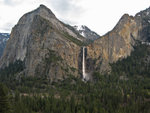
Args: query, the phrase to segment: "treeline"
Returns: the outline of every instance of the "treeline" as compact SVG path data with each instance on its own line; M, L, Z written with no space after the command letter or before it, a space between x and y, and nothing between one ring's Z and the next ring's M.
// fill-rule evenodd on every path
M80 78L76 78L71 75L66 80L60 81L50 83L45 77L27 77L21 76L19 79L15 74L12 76L8 76L6 80L1 74L0 81L3 83L2 88L0 86L0 112L5 113L150 113L150 88L149 63L148 58L150 52L149 46L144 45L140 45L135 47L135 51L132 52L130 57L128 57L113 64L111 64L112 72L108 75L102 75L97 72L93 73L93 82L83 82ZM3 90L7 89L5 85L10 89L2 94ZM1 97L2 98L7 100L6 101L2 101ZM4 108L7 111L3 111ZM2 105L6 105L2 107Z
M9 66L8 66L4 68L0 69L0 78L2 79L6 79L7 80L9 78L14 76L15 74L20 72L23 71L24 67L25 69L24 62L25 61L17 60L13 63L10 63Z
M142 113L149 113L150 111L150 107L149 109L150 103L149 101L150 97L149 91L150 85L150 79L144 78L146 79L134 79L126 81L122 80L119 80L119 78L115 76L101 75L98 74L98 73L94 73L99 77L99 82L93 83L85 83L83 82L79 79L74 78L57 83L52 83L54 84L50 87L52 88L53 86L53 89L46 92L36 92L20 93L20 91L16 90L11 91L9 94L13 95L15 97L9 99L11 111L13 113ZM33 89L33 86L29 88ZM13 96L9 96L7 97L11 97Z
M130 54L132 55L127 57L128 58L122 59L120 60L115 63L111 64L112 70L112 72L117 74L118 75L135 76L133 75L138 76L136 75L141 76L150 76L150 46L142 44L137 44L139 45L134 47L134 51Z

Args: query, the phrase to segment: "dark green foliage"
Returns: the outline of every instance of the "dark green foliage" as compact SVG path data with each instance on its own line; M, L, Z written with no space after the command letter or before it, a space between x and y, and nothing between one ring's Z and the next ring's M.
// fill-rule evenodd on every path
M0 69L0 76L14 75L15 74L22 71L24 68L24 62L19 60L16 60L14 63L10 63L9 66L2 69Z
M9 63L11 64L9 66L2 69L0 69L0 82L6 83L5 84L5 85L9 86L10 89L15 89L15 85L16 87L20 81L19 82L20 78L16 76L16 74L22 71L23 71L24 67L25 69L24 62L22 61L18 60L13 63Z
M45 67L43 68L45 69L43 74L47 76L49 72L51 65L53 65L53 67L58 65L62 60L61 56L60 56L53 50L48 49L48 53L46 54L44 59L43 59Z
M83 42L70 35L66 32L62 32L57 29L51 22L45 19L38 15L37 14L34 18L34 24L33 22L32 26L34 29L34 31L32 31L32 35L35 37L44 37L45 33L49 32L48 31L52 32L52 31L57 33L61 35L63 37L67 39L80 46L83 46L84 44ZM78 37L81 37L72 27L63 23L61 23L69 29L75 32Z
M60 21L63 25L75 33L78 37L82 37L83 38L79 33L79 32L74 29L74 27L73 27L68 24L66 24Z
M7 88L4 84L0 83L0 113L11 113L11 108L10 104L9 93Z
M87 41L85 41L83 42L85 43L81 42L82 47L84 45L85 46L93 42L93 40L87 39L81 35L79 33L76 29L75 31L75 28L74 28L68 24L65 24L61 22L63 25L75 33L78 37L83 38ZM79 44L79 46L80 46L80 45Z
M1 77L0 82L2 81L6 82L10 84L11 82L12 81L13 81L15 74L20 72L23 71L24 67L25 69L24 62L19 60L15 61L14 63L10 63L9 66L2 69L0 69L0 79Z
M115 63L111 64L112 70L112 72L117 74L121 76L122 75L130 76L134 76L135 74L135 76L139 75L146 76L150 76L150 47L146 45L141 45L141 44L133 48L136 50L131 53L131 54L132 55Z
M70 68L74 73L77 69L73 67Z
M62 33L62 34L64 37L65 38L80 46L83 46L85 44L83 42L77 39L65 32L66 33Z
M149 52L148 46L144 45L139 46L135 47L135 51L132 52L131 56L117 62L113 64L111 64L112 68L112 72L108 75L102 75L97 72L93 72L93 82L84 82L79 78L77 78L72 75L68 75L68 77L64 80L50 83L46 77L21 77L16 80L16 76L10 76L6 79L2 79L2 75L0 79L4 83L11 89L14 94L14 99L13 103L14 113L150 113L150 82L149 69L149 64L148 60ZM56 63L62 59L53 51L49 49L49 52L44 62L51 63ZM72 68L70 69L73 71L76 69Z
M49 64L53 63L57 63L57 62L62 60L61 56L56 55L56 52L52 50L48 49L48 52L45 56L45 63Z
M45 80L41 78L27 78L21 81L23 85L23 82L26 87L29 80L32 86L28 87L28 88L32 89L33 91L25 92L27 91L22 91L22 92L18 98L18 94L15 94L15 106L14 104L15 113L33 112L50 113L142 113L149 113L149 107L150 89L149 91L150 85L150 78L128 78L128 81L120 80L118 75L100 75L99 73L95 73L97 77L97 82L96 80L93 84L89 82L85 83L79 79L72 76L70 76L70 78L63 80L65 81L53 82L50 86L41 88L44 90L33 90L34 88L34 84L40 82L39 85L44 83L48 85L50 83L46 83L46 78Z

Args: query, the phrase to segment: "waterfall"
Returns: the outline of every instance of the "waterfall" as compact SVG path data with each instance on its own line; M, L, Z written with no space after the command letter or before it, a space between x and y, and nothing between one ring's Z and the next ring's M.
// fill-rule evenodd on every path
M83 79L87 78L86 77L85 68L85 47L83 47L83 52L82 56L83 54L82 63L82 71Z

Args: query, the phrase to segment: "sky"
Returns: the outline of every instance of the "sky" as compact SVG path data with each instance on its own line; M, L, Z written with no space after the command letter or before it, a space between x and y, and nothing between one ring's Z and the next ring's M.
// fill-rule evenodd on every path
M100 35L103 35L109 31L112 30L119 20L123 14L128 13L129 15L133 15L133 16L140 11L150 7L150 0L0 0L0 32L6 32L10 33L13 26L15 26L20 18L26 13L31 11L39 7L40 4L43 4L50 8L57 18L66 23L72 25L85 25L89 27L92 30L96 32Z

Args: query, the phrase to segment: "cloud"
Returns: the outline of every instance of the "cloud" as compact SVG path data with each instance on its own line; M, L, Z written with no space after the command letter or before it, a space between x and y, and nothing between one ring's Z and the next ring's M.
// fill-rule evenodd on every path
M85 11L85 9L80 5L80 1L84 1L82 0L0 0L0 12L2 16L1 20L6 24L4 26L3 23L0 23L1 30L3 27L3 32L5 28L5 32L6 31L10 30L17 22L18 20L23 14L35 9L36 8L41 4L43 4L47 6L47 7L51 9L58 18L66 23L71 24L77 24L80 16L81 18L82 16ZM5 12L1 11L4 9L5 9ZM6 27L9 27L7 30ZM13 23L13 25L11 24L9 23ZM15 15L14 13L15 11Z
M6 5L13 6L23 3L23 0L3 0L3 4Z
M75 4L71 3L75 0L50 0L50 2L49 2L53 8L54 7L57 11L64 13L67 13L75 9L79 10L81 8L79 7Z
M56 16L57 18L66 23L69 24L73 25L80 24L79 22L80 22L81 17L83 17L86 11L86 8L82 6L84 5L80 3L86 0L45 0L45 3L44 4L48 6L53 12Z
M71 9L73 5L71 4L71 0L67 1L69 0L50 0L53 7L57 9L57 11L62 12L67 12Z
M78 14L78 15L82 13L83 11L84 13L84 10L81 6L74 2L79 0L46 0L47 4L49 4L59 15L64 16L64 15L67 16Z
M78 24L77 21L70 20L61 18L59 18L61 21L67 24L73 25L77 25Z
M22 15L37 8L40 4L44 4L45 5L53 11L57 18L66 23L73 25L77 24L78 25L86 25L93 30L97 32L101 35L112 29L116 24L120 18L124 13L128 13L131 15L133 15L139 11L149 7L149 0L125 0L127 1L119 0L112 1L108 0L0 0L0 32L5 30L10 32L10 30L17 22Z
M1 33L2 32L5 32L10 33L11 30L13 25L15 24L12 23L7 23L3 24L0 28Z
M17 24L18 21L21 17L22 16L26 13L31 11L38 7L40 3L36 1L40 1L38 0L0 0L0 15L1 13L0 18L0 32L10 32L12 27L16 24Z

